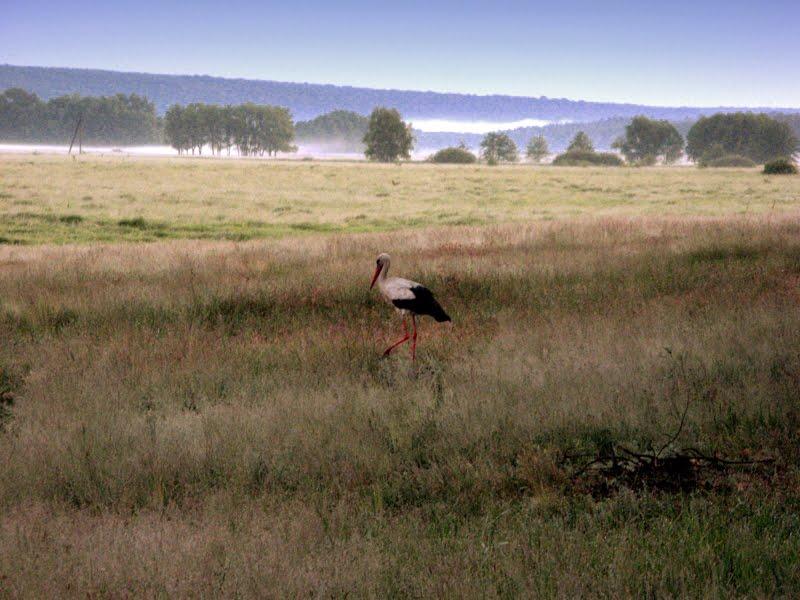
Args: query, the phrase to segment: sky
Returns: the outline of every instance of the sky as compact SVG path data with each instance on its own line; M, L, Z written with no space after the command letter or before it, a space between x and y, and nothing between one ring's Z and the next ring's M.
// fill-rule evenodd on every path
M0 64L73 67L174 74L204 74L228 77L481 94L503 94L679 106L731 106L800 107L800 0L706 0L662 2L621 0L524 2L490 1L329 2L207 1L182 2L141 0L50 2L35 0L0 0Z

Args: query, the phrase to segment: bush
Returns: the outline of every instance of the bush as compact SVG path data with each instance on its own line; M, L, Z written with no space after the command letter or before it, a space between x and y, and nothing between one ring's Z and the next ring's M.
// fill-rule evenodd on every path
M582 151L569 151L559 155L553 160L552 164L558 166L621 166L625 163L619 156L613 153L601 153Z
M431 156L429 157L429 161L435 163L469 164L477 162L477 158L475 155L465 148L457 147L449 147L440 150Z
M798 174L798 169L794 162L788 158L780 158L767 162L764 166L763 174Z
M704 163L703 166L714 168L725 167L755 167L756 163L748 157L736 154L727 154L720 157L712 159Z

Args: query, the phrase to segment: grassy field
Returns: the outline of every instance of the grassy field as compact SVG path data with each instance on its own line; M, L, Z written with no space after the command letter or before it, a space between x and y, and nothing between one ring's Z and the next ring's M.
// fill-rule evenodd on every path
M2 158L2 235L24 244L0 244L0 597L209 597L480 597L793 597L800 591L800 211L797 178L766 179L755 171L438 168L340 164L94 159L78 163L43 157ZM452 325L422 321L417 365L404 350L384 360L380 352L399 332L397 317L368 290L375 254L392 253L392 271L429 284L453 318ZM627 451L660 456L653 472L621 472L593 459ZM690 449L704 456L767 463L709 467L697 459L684 471L657 470ZM61 244L70 241L151 239L157 232L165 237L270 237L254 241L184 240L113 244ZM148 225L131 232L116 222L139 217Z
M800 194L800 178L763 177L756 169L698 171L693 168L613 169L459 166L408 164L402 166L355 163L335 163L123 158L86 156L74 161L61 157L0 155L0 241L7 243L62 243L140 241L181 238L242 241L250 239L323 232L376 232L448 225L478 225L605 216L724 216L728 215L795 212Z

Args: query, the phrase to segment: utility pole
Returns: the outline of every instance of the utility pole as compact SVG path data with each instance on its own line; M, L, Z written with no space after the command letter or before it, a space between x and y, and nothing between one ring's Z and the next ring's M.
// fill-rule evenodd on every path
M68 154L70 154L77 136L80 130L81 133L79 145L79 153L82 153L82 130L83 114L81 114L77 122L76 127L69 146Z

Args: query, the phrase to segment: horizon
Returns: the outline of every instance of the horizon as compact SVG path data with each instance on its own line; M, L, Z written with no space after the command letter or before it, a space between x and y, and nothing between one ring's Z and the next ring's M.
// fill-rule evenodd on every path
M600 8L585 0L555 7L539 3L505 2L501 9L443 2L432 6L415 3L405 6L402 12L355 1L334 7L313 3L302 12L286 6L235 2L220 16L218 4L201 0L188 12L176 3L124 2L109 6L94 1L67 7L51 1L10 6L0 28L0 64L305 83L363 88L488 96L539 97L671 107L785 108L800 105L800 82L784 74L792 72L800 44L793 25L800 16L800 4L779 0L766 9L741 1L710 0L699 4L681 0L665 6L643 8L632 2L620 2Z

